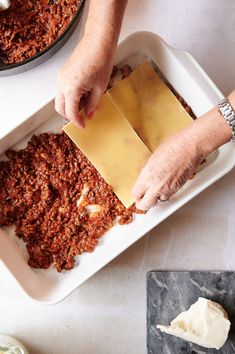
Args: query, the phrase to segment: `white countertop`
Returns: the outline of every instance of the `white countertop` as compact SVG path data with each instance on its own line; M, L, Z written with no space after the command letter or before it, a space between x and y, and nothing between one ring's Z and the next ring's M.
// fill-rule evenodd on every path
M153 269L157 270L200 269L235 270L235 220L234 216L235 170L226 176L173 215L94 276L60 304L50 307L43 307L29 301L18 292L12 282L6 281L5 271L0 271L0 311L1 317L0 332L7 333L21 339L33 354L141 354L146 353L146 331L145 327L146 303L145 286L146 272ZM134 31L145 30L156 32L174 46L190 51L209 74L222 91L227 95L235 86L235 4L233 0L224 0L221 6L221 0L141 0L130 0L122 30L121 39ZM26 73L0 79L0 138L8 132L41 104L54 95L55 85L55 76L58 69L65 60L78 37L76 32L70 42L54 57L40 66Z

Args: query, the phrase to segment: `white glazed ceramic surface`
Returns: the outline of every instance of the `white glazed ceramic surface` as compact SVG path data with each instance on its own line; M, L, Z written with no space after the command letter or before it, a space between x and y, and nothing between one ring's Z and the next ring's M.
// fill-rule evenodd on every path
M13 277L17 283L29 297L42 303L49 304L55 303L61 300L91 276L167 217L233 168L235 163L235 147L231 142L219 149L218 153L208 159L204 167L193 180L189 181L179 193L169 202L157 206L144 215L137 215L131 224L122 226L117 225L103 236L98 246L92 254L84 254L78 257L76 266L73 270L59 274L54 269L44 270L37 270L30 268L27 264L27 254L24 244L14 236L13 228L0 230L0 257L8 271L9 277ZM165 77L194 110L195 114L199 116L215 105L222 96L221 93L201 68L189 54L183 51L169 47L162 39L152 33L140 32L129 36L119 47L117 57L117 63L128 63L134 67L147 59L154 61ZM15 148L24 147L33 130L36 134L45 131L59 132L65 121L53 111L53 102L50 102L32 116L26 119L24 123L0 141L0 153L22 139Z

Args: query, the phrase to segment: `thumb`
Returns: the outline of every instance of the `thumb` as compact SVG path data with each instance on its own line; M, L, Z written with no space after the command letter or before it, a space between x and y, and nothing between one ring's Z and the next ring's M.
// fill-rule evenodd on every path
M103 91L99 88L94 88L89 95L87 102L86 109L86 114L89 119L91 119L100 101L101 97L103 93Z

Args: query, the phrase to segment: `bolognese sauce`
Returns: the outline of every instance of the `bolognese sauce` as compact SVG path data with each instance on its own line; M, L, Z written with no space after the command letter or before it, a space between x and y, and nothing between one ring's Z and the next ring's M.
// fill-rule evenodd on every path
M9 9L0 13L0 62L3 64L13 64L21 62L33 56L42 51L49 46L63 33L74 17L78 9L82 5L80 0L12 0Z
M26 244L29 256L28 262L31 267L46 269L52 265L60 272L74 267L76 256L86 252L92 252L97 245L101 237L117 222L122 225L130 223L133 218L133 213L144 213L136 209L134 205L127 209L122 204L112 190L111 186L107 184L92 164L68 137L65 133L57 134L47 133L32 137L26 148L18 151L10 150L6 152L7 161L0 161L0 226L8 226L15 225L16 236L23 240ZM115 77L124 78L130 74L132 70L128 64L120 68L114 67L111 77L111 81L115 82ZM182 98L170 87L183 106L194 120L196 118L192 110Z

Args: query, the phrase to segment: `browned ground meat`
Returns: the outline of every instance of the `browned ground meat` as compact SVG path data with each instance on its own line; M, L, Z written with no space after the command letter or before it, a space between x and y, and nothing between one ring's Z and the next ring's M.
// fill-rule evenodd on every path
M27 59L46 48L56 40L64 31L75 15L82 1L79 0L11 0L11 5L9 9L0 13L0 62L7 64L18 63Z
M92 252L103 234L112 227L117 217L119 224L126 224L132 222L132 212L140 212L133 206L127 210L112 191L111 187L107 184L90 162L75 145L64 133L60 134L45 133L38 136L33 136L25 149L18 151L9 150L5 153L9 161L0 161L0 226L16 225L16 235L26 243L29 256L29 265L36 268L48 268L52 263L58 271L74 268L75 256L87 252ZM115 67L112 74L112 79L117 75L122 79L130 74L131 68L127 65L120 69ZM195 118L191 109L187 104L177 93L173 91L187 111ZM97 213L89 214L88 205L98 205L102 208ZM78 205L78 201L86 187L87 192L82 203Z
M92 252L97 244L99 239L106 231L112 227L116 217L120 217L119 224L125 224L132 221L132 212L135 208L126 209L112 191L111 187L107 184L88 160L68 137L64 134L51 134L45 133L38 136L33 136L25 150L18 151L8 150L6 154L9 160L6 162L0 161L0 225L16 225L16 235L26 242L29 258L29 265L38 268L47 268L53 263L58 271L72 268L74 264L74 257L85 252ZM97 204L101 206L101 212L89 215L85 205ZM90 189L85 196L85 201L78 207L77 202L85 185Z

